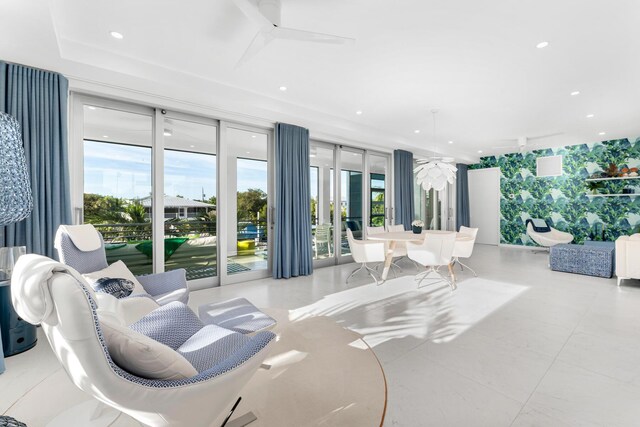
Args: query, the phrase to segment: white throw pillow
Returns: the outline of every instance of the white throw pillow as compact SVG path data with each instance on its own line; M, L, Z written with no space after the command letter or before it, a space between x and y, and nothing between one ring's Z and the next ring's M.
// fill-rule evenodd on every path
M108 277L109 278L115 279L119 278L131 281L135 285L132 294L145 294L147 293L144 288L123 262L120 260L105 268L105 269L83 275L95 290L95 283L100 279Z
M117 323L117 319L113 319L108 316L99 316L100 323L110 356L117 365L126 371L137 376L148 379L175 380L189 378L198 374L197 370L181 355L169 347L143 335L127 327Z

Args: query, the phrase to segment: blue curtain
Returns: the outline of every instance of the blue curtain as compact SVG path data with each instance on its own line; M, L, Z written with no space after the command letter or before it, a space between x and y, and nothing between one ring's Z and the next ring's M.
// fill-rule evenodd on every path
M275 150L276 190L273 270L273 277L279 279L312 274L313 269L312 258L312 245L310 196L309 130L288 124L278 123L275 130Z
M395 224L403 224L406 230L410 230L415 213L414 208L414 192L413 153L402 150L394 150L394 192L395 212L394 217Z
M9 63L0 62L0 111L6 112L17 119L21 127L27 163L29 168L34 204L31 216L25 220L5 227L4 241L0 241L0 246L26 246L28 252L54 257L53 239L59 224L68 224L72 221L68 161L68 132L67 128L68 114L68 80L60 74Z
M456 164L457 169L456 186L456 230L459 230L461 226L470 227L469 195L468 184L468 165L464 164Z

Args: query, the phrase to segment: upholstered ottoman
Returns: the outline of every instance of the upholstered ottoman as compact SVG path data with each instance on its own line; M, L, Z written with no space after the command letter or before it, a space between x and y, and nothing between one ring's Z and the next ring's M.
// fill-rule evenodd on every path
M593 244L589 243L584 245L568 244L561 244L551 247L550 252L550 266L553 271L559 271L599 277L610 278L613 276L614 268L614 258L615 246L604 244Z
M206 324L213 324L237 332L244 334L252 334L261 331L270 329L277 324L276 320L261 311L247 300L243 298L236 298L222 302L207 304L200 306L198 312L201 321Z

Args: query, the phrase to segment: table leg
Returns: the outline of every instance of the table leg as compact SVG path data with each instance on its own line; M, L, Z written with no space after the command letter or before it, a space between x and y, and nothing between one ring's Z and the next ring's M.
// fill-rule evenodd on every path
M454 290L457 288L455 274L453 270L453 262L448 265L452 286L451 286Z
M389 244L388 252L387 252L383 271L381 277L382 281L386 281L391 265L393 257L393 253L396 246L396 241L391 240Z

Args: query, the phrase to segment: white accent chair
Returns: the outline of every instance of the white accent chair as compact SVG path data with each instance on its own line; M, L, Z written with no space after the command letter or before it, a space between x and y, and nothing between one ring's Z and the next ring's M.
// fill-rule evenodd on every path
M615 266L618 286L621 285L622 280L627 279L640 279L640 234L638 233L629 236L620 236L615 243Z
M116 313L109 312L80 274L71 268L48 258L37 255L27 255L20 258L16 264L11 285L13 303L18 314L28 322L41 325L54 353L76 386L103 404L101 409L96 406L93 410L93 417L108 418L103 425L110 425L122 411L148 427L219 427L237 402L238 393L261 366L275 337L272 332L261 332L253 337L248 337L211 325L193 327L195 316L183 303L175 302L159 308L163 312L178 306L181 316L166 316L168 329L152 329L158 338L137 332L131 327L120 324ZM55 425L95 426L94 419L70 418L79 413L71 411L60 415ZM130 365L157 368L159 363L168 375L141 377L130 372ZM166 342L159 342L160 338L166 338L178 344L185 338L189 346L190 356ZM183 364L178 371L176 362L188 358L186 367L192 369L194 376L185 376ZM140 357L123 358L124 366L115 363L116 355L133 353ZM206 364L207 368L197 369L197 361ZM116 415L114 419L103 414L110 411ZM162 349L163 357L156 357L158 349ZM113 339L119 340L117 347L112 347ZM223 339L219 339L219 331L223 331ZM176 355L168 359L167 353Z
M473 238L470 240L456 240L453 253L454 263L458 263L460 265L461 271L464 271L464 266L471 271L476 278L477 276L476 272L470 267L460 261L460 258L467 258L471 257L473 250L478 231L478 228L470 228L465 226L461 226L459 230L459 234Z
M57 231L54 245L57 251L60 261L82 274L92 273L108 267L103 237L99 231L91 224L84 224L80 225L61 225ZM162 273L135 276L144 289L158 304L163 305L175 301L179 301L187 304L189 299L189 291L187 285L186 270L181 268Z
M383 241L364 241L355 239L351 230L347 228L347 237L352 257L356 263L361 263L361 266L353 271L346 280L347 284L353 275L365 269L378 285L379 281L375 274L375 270L367 266L367 263L374 262L380 263L385 261L387 249L387 244Z
M529 222L527 225L527 233L532 240L539 245L546 248L549 248L558 244L566 244L571 242L575 237L569 233L561 231L551 227L549 232L537 232L533 229L533 225Z
M455 276L452 268L453 262L453 252L456 240L456 232L436 234L427 234L423 242L407 242L407 247L408 257L421 265L425 266L427 270L417 275L416 278L419 287L423 280L433 273L440 277L434 284L442 280L448 283L453 291L457 288ZM448 278L438 270L443 266L447 266L449 271L449 276Z

